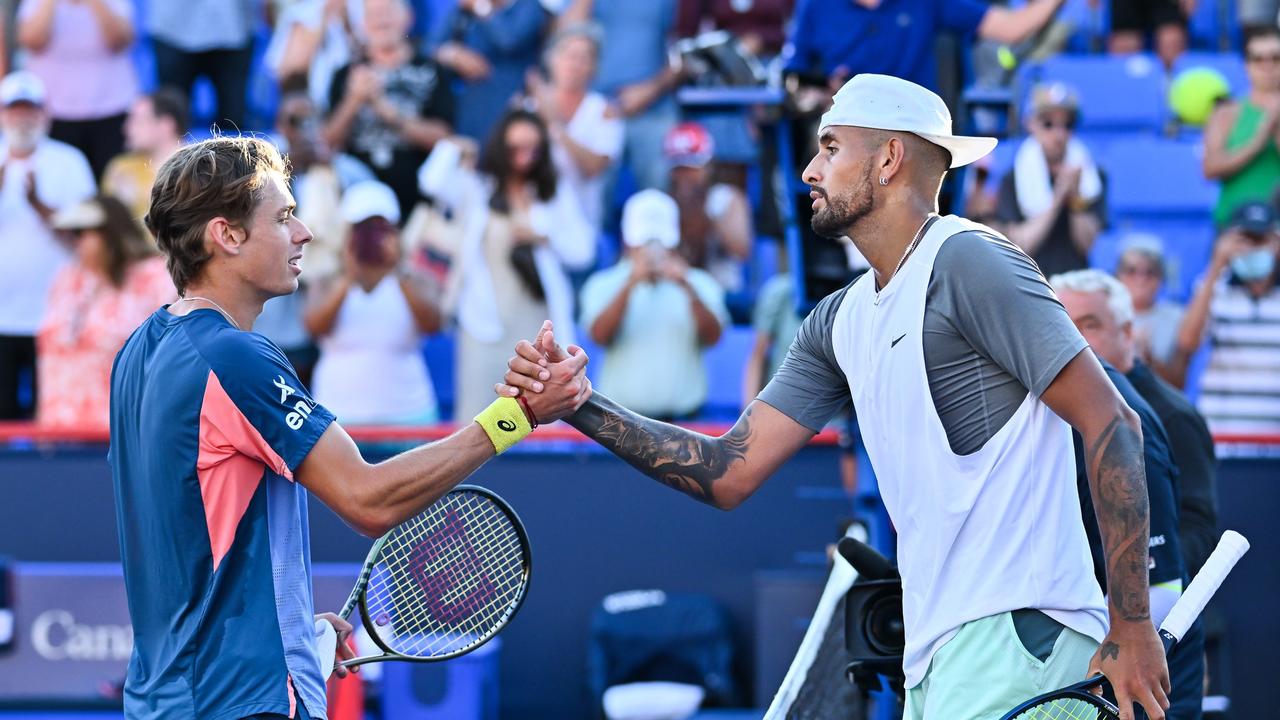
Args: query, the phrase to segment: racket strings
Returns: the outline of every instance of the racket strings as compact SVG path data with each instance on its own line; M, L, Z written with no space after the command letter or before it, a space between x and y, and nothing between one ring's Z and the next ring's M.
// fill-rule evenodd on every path
M484 640L499 628L517 606L527 576L522 540L507 514L488 498L478 494L454 492L414 519L402 525L385 543L374 566L364 597L372 627L368 628L397 653L422 657L448 654Z
M1113 713L1108 709L1100 707L1092 702L1074 697L1067 697L1047 700L1023 711L1014 716L1011 720L1119 720L1118 716Z

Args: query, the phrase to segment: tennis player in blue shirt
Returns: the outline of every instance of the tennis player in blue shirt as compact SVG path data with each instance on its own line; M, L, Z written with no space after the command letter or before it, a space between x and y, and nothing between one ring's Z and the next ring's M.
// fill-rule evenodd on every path
M270 144L255 138L216 138L182 148L158 170L147 223L165 257L181 299L158 310L136 330L117 357L112 378L110 454L124 573L135 639L125 687L124 712L129 719L325 718L325 692L316 648L311 587L307 498L308 490L362 534L377 536L423 509L487 461L529 433L538 418L548 422L578 408L590 394L585 353L545 370L547 393L524 401L501 398L452 436L369 465L331 413L314 401L278 348L250 330L266 299L296 291L308 229L294 216L285 161ZM351 627L334 615L325 614L343 638Z

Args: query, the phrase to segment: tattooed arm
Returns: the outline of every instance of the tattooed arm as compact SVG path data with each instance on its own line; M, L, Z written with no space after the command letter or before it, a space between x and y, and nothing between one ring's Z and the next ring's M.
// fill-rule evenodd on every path
M748 497L788 459L806 444L814 433L764 402L754 401L744 412L729 432L717 438L638 415L597 393L578 412L566 421L648 476L695 499L723 510L733 509Z
M815 433L768 404L756 399L726 435L714 437L638 415L596 392L567 422L648 476L691 497L719 509L732 510L758 489L782 464L804 446ZM499 395L513 395L521 391L536 394L542 392L541 380L547 380L545 351L555 359L564 357L546 329L534 343L547 346L541 352L531 343L522 340L516 347L516 356L511 359L504 383L494 387Z
M1040 397L1045 403L1080 432L1084 440L1086 466L1105 555L1111 629L1091 662L1090 672L1102 671L1112 681L1124 718L1132 718L1131 703L1143 705L1151 718L1162 718L1168 705L1169 680L1162 647L1150 618L1148 591L1148 559L1149 517L1141 430L1138 417L1124 402L1092 352L1084 350L1068 363Z

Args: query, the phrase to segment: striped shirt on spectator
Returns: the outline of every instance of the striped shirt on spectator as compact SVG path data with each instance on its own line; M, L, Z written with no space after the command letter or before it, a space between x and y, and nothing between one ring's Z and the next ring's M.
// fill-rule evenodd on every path
M1214 433L1280 433L1280 286L1274 286L1262 297L1256 298L1241 284L1223 280L1216 289L1211 306L1209 337L1212 346L1210 362L1202 379L1199 407Z

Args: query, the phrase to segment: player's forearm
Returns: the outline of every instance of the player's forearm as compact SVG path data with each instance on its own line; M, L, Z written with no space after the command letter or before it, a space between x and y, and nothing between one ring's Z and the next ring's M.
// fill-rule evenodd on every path
M736 507L748 494L734 488L739 485L730 475L742 462L752 435L751 410L747 410L727 434L717 438L641 416L596 393L577 413L566 419L570 424L646 475L703 503L726 510Z
M1100 429L1083 434L1086 446L1086 463L1105 555L1111 621L1133 622L1149 620L1148 571L1149 511L1144 464L1141 428L1136 414L1126 407L1118 406L1110 421Z
M372 529L379 535L420 512L468 477L495 455L493 444L480 426L473 421L444 439L416 448L369 467L363 482L359 483L359 497L357 501L371 520Z

